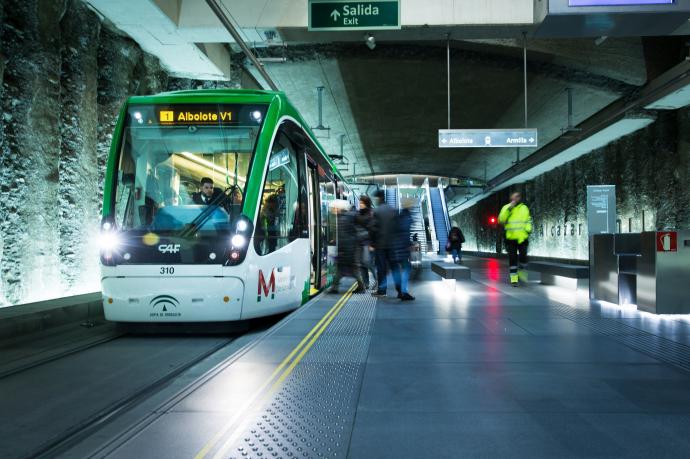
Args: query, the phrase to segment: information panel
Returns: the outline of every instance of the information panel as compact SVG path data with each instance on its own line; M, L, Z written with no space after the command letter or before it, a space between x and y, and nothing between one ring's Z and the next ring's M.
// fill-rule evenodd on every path
M616 233L616 206L615 185L595 185L593 186L587 186L587 217L589 236L597 234Z

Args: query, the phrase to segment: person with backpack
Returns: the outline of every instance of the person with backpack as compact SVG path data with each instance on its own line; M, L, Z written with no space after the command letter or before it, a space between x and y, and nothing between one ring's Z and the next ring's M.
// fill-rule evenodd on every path
M462 259L462 244L466 241L462 232L459 228L455 226L450 231L448 237L448 241L446 245L446 251L451 253L454 263L459 264Z

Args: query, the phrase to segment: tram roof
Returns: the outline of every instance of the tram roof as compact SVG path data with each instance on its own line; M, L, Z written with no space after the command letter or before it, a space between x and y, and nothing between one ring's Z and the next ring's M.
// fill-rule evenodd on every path
M291 105L285 94L279 91L252 90L242 89L225 89L205 89L173 91L150 95L132 96L128 99L128 103L146 104L198 102L204 103L213 102L231 102L240 103L244 102L251 103L269 103L276 98L280 98L286 103Z

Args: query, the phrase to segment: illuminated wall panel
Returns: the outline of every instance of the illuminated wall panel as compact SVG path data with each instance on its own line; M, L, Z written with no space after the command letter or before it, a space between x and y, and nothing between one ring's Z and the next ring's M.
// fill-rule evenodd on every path
M646 128L598 150L563 165L517 187L522 190L533 215L534 231L530 241L530 253L534 255L568 259L588 259L586 216L586 185L616 184L618 224L620 231L625 232L671 228L690 229L690 159L690 110L682 109L666 113L660 113L657 121ZM476 205L453 217L466 235L465 249L496 253L497 247L502 248L502 231L500 227L493 228L487 223L489 215L498 213L501 205L508 202L509 190L503 190L483 200Z

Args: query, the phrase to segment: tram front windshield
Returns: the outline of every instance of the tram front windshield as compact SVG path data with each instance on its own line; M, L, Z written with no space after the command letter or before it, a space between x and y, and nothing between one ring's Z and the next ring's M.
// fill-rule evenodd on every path
M193 234L223 231L228 229L241 212L249 166L267 107L262 105L218 104L196 105L180 104L168 106L129 106L124 127L115 190L114 213L116 225L122 230L174 234L191 229Z

